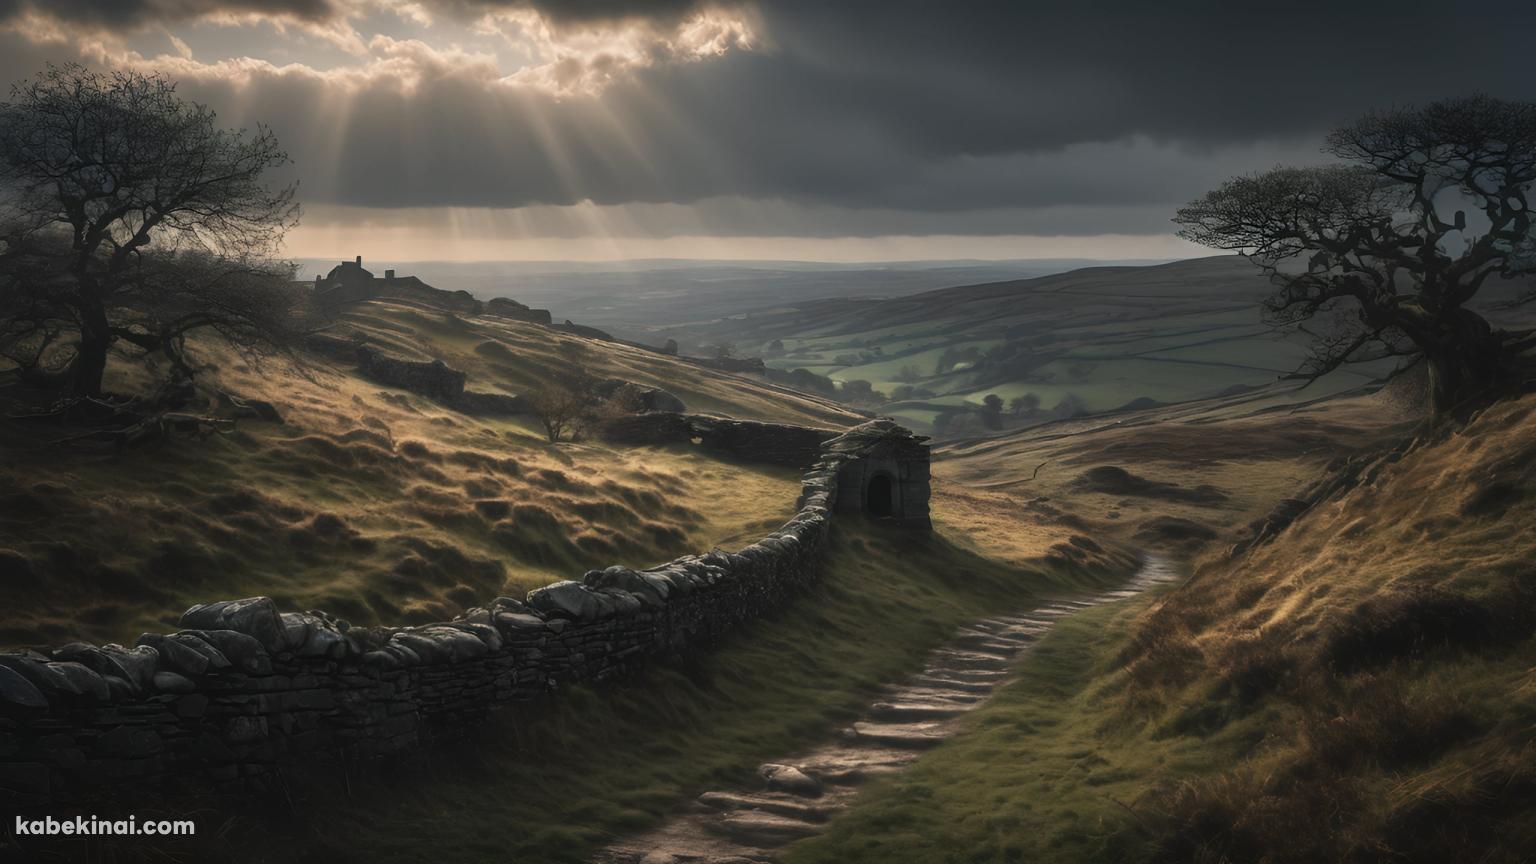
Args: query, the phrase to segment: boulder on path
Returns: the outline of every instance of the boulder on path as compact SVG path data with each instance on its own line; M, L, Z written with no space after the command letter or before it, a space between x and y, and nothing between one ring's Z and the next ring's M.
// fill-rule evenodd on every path
M767 763L759 767L759 772L769 788L807 797L816 797L822 793L822 783L795 766L773 763Z

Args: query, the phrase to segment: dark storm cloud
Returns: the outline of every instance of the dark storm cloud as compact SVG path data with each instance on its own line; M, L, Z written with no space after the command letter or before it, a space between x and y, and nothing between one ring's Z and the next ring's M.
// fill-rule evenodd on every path
M360 87L341 113L324 77L274 73L235 84L212 77L183 87L245 123L270 122L293 154L306 199L375 206L684 202L720 196L778 199L804 205L931 212L1028 207L1140 207L1180 203L1228 173L1269 167L1272 152L1315 158L1316 139L1330 126L1369 108L1483 90L1504 97L1536 98L1527 58L1536 28L1536 4L1306 3L1022 3L837 2L782 0L755 6L761 46L698 62L658 63L622 77L598 96L557 97L525 88L499 86L446 65L407 90L388 82ZM661 27L702 7L686 0L628 3L611 0L519 0L507 6L531 6L572 25L648 16ZM490 8L498 0L428 0L433 14ZM201 8L198 0L163 0L134 8ZM295 16L323 6L323 0L290 0ZM1261 141L1284 142L1258 154L1235 148Z
M0 0L0 22L24 13L41 13L67 24L115 28L171 24L219 13L254 14L314 21L337 18L348 10L348 4L339 0ZM426 0L423 6L437 12L465 16L510 9L534 9L551 21L564 24L588 24L605 21L648 19L664 23L676 21L709 4L700 0Z
M531 8L537 11L548 20L561 24L574 24L579 25L622 20L648 19L661 23L676 22L705 7L722 5L704 0L429 0L428 7L462 13ZM738 0L733 0L732 5L737 5Z
M1114 139L1134 132L1206 144L1315 131L1371 105L1483 90L1528 97L1536 94L1527 59L1536 35L1536 4L1316 2L1119 2L951 4L942 7L920 2L768 3L762 7L769 30L783 50L774 74L729 79L730 91L810 117L844 113L868 118L915 152L939 156L1055 147L1077 141Z
M301 20L321 20L333 17L336 11L330 0L0 0L0 22L27 13L42 14L66 24L105 28L134 28L153 25L165 25L219 13L247 14L256 13L271 17L284 17Z

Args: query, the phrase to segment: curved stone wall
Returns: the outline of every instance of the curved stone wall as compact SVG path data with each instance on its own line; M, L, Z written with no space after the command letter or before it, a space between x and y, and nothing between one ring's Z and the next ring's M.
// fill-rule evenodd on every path
M501 704L538 697L571 682L603 680L659 655L706 643L784 604L816 576L836 502L839 472L869 449L909 433L889 421L874 421L823 443L815 462L804 473L797 514L783 527L741 551L689 555L647 570L613 567L535 590L523 601L504 597L451 621L405 628L360 628L318 612L281 612L269 597L211 603L186 610L178 633L142 635L134 647L71 644L52 651L0 654L0 801L20 806L79 801L130 789L137 798L164 793L239 793L266 789L283 759L370 756L410 749L459 732Z

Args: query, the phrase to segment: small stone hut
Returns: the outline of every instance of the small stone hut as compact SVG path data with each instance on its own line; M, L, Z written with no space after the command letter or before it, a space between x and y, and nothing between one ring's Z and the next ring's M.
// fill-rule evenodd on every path
M878 518L888 518L913 528L932 529L929 511L930 487L930 449L926 437L918 436L889 419L882 418L858 426L828 443L828 449L862 453L860 457L845 464L839 472L835 512L861 513Z

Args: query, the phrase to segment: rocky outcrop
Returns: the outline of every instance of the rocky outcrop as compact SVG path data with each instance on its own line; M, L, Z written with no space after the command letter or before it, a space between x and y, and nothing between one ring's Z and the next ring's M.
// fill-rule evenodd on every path
M803 441L817 441L794 518L772 534L738 551L688 555L644 571L615 566L534 590L523 601L505 596L452 620L415 627L361 628L321 612L282 612L270 598L260 597L195 605L181 616L177 633L142 635L135 646L70 644L49 652L0 653L0 800L14 806L47 805L126 793L139 803L164 794L236 794L270 787L284 762L382 756L453 736L500 705L541 697L570 683L604 680L665 654L698 649L793 600L816 578L837 500L839 471L862 456L864 436L802 429ZM723 447L776 441L787 427L703 418ZM774 459L801 449L781 442Z
M552 317L550 311L546 309L535 309L512 299L503 297L497 297L485 302L483 309L483 314L544 325L552 324Z
M602 341L616 341L612 335L598 328L576 324L567 318L563 323L550 325L552 329Z
M467 377L466 373L448 366L440 360L426 362L408 361L391 356L365 345L356 348L355 355L359 371L364 377L383 385L402 389L446 403L451 403L463 394Z
M687 410L686 406L679 397L663 389L617 379L606 379L593 386L592 391L598 397L628 408L637 413L648 412L668 412L679 413Z
M432 399L462 412L475 415L513 415L526 414L532 411L531 403L525 396L471 391L465 389L467 374L448 366L440 360L426 362L410 361L392 357L366 345L355 347L354 355L360 374L376 383L409 391Z

